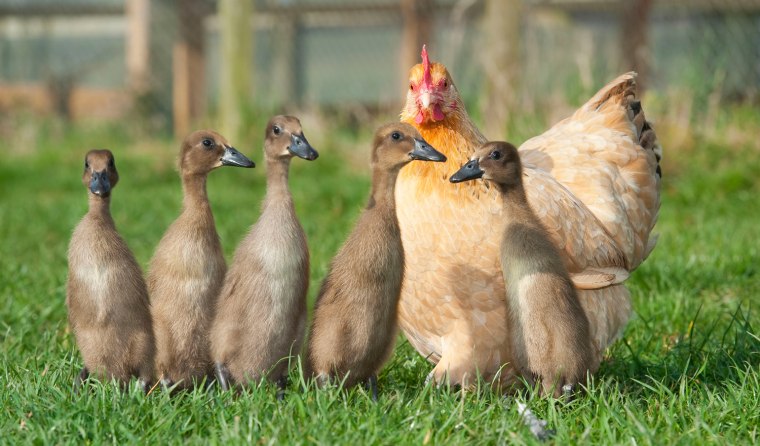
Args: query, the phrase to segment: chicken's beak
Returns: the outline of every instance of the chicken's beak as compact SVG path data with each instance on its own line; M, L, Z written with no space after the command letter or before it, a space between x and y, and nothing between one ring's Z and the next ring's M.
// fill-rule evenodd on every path
M431 92L426 91L421 93L419 97L420 101L421 104L423 108L429 108L431 103Z
M412 160L418 160L440 162L446 162L446 156L436 150L426 142L423 140L415 138L415 145L413 150L408 154Z
M303 135L297 135L293 134L291 137L291 145L288 146L288 151L294 155L304 159L312 161L316 159L319 155L317 151L311 146Z
M99 172L93 172L92 175L89 187L90 191L94 194L104 198L109 196L110 194L111 187L107 171L103 170L105 171Z
M234 148L234 147L226 146L222 157L221 158L221 162L223 166L229 166L251 168L255 167L255 163Z
M484 172L480 167L477 159L471 160L463 166L455 173L450 177L450 182L455 183L481 178L483 176Z

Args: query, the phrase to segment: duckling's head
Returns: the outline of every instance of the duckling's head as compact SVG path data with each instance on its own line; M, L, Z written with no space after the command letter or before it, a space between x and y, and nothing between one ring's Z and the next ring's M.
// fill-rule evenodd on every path
M110 197L111 189L118 183L118 173L115 166L115 161L113 155L109 150L101 149L96 149L88 152L85 158L82 180L83 184L88 188L91 193L102 198Z
M206 174L216 168L223 166L230 166L251 168L256 166L253 162L230 145L223 136L211 130L201 130L192 133L186 137L182 144L179 157L179 165L181 174Z
M371 167L386 170L399 169L408 163L414 160L445 162L447 158L431 146L424 140L418 130L410 124L399 122L385 125L379 128L375 133L371 158Z
M297 117L280 115L271 118L267 125L264 150L266 158L271 160L280 159L289 159L295 156L311 161L317 159L318 153L308 142L303 133L300 122Z
M491 181L503 186L513 186L521 184L522 168L518 151L516 147L508 142L497 141L486 143L475 152L469 161L450 177L452 184L479 178Z

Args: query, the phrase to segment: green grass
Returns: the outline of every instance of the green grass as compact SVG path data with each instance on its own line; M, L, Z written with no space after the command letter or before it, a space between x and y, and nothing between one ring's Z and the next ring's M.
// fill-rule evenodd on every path
M134 136L123 127L41 128L24 148L8 145L0 163L0 427L0 443L116 443L170 443L473 444L536 443L520 420L512 401L485 390L458 394L421 385L430 367L404 340L380 376L381 401L372 403L363 388L346 392L291 386L284 402L277 402L273 387L265 385L237 397L216 391L193 391L171 398L159 391L145 397L135 388L124 394L112 383L96 384L78 396L71 393L71 382L82 363L67 327L65 306L66 252L69 234L86 210L85 191L79 178L83 156L88 147L107 146L115 152L121 177L111 207L118 227L144 266L158 240L179 209L180 187L173 165L176 147L165 140ZM555 444L578 443L622 444L757 444L760 433L760 343L757 310L760 303L759 204L760 159L756 146L729 144L696 136L692 146L666 149L663 205L657 230L661 235L656 251L629 280L636 313L620 342L614 345L585 395L571 402L534 398L529 406L556 430ZM290 182L312 253L312 300L328 264L364 203L369 183L364 170L343 160L365 158L368 139L353 141L344 132L333 136L329 132L314 144L322 155L315 163L294 160ZM221 169L210 174L209 191L227 257L257 216L263 189L263 170ZM241 149L260 161L260 143L256 140ZM364 152L349 154L343 146L352 145ZM513 138L518 142L531 135L526 132Z

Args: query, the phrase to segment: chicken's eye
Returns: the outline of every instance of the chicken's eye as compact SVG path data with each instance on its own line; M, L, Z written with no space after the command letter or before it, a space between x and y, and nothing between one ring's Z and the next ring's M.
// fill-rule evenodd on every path
M443 84L444 88L448 88L448 81L446 80L445 79Z
M394 140L398 140L397 141L401 139L402 137L402 135L398 132L394 132L391 134L391 138Z
M494 151L490 153L489 158L495 160L499 160L501 157L501 152L497 151Z
M207 148L209 148L213 146L213 141L210 139L203 139L202 144Z
M280 127L274 125L273 130L274 135L280 135L281 131Z
M409 88L411 91L414 91L414 85L410 83Z

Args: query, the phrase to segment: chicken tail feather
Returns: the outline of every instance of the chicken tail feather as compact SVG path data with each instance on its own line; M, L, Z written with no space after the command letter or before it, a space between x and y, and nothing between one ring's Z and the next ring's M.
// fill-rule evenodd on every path
M645 150L652 151L655 155L657 163L656 170L657 176L661 178L662 174L660 164L662 157L663 151L651 122L647 121L638 95L636 80L637 73L629 72L619 76L604 87L585 104L583 108L598 110L606 104L612 102L620 105L626 109L629 120L635 126L639 141L639 145Z

